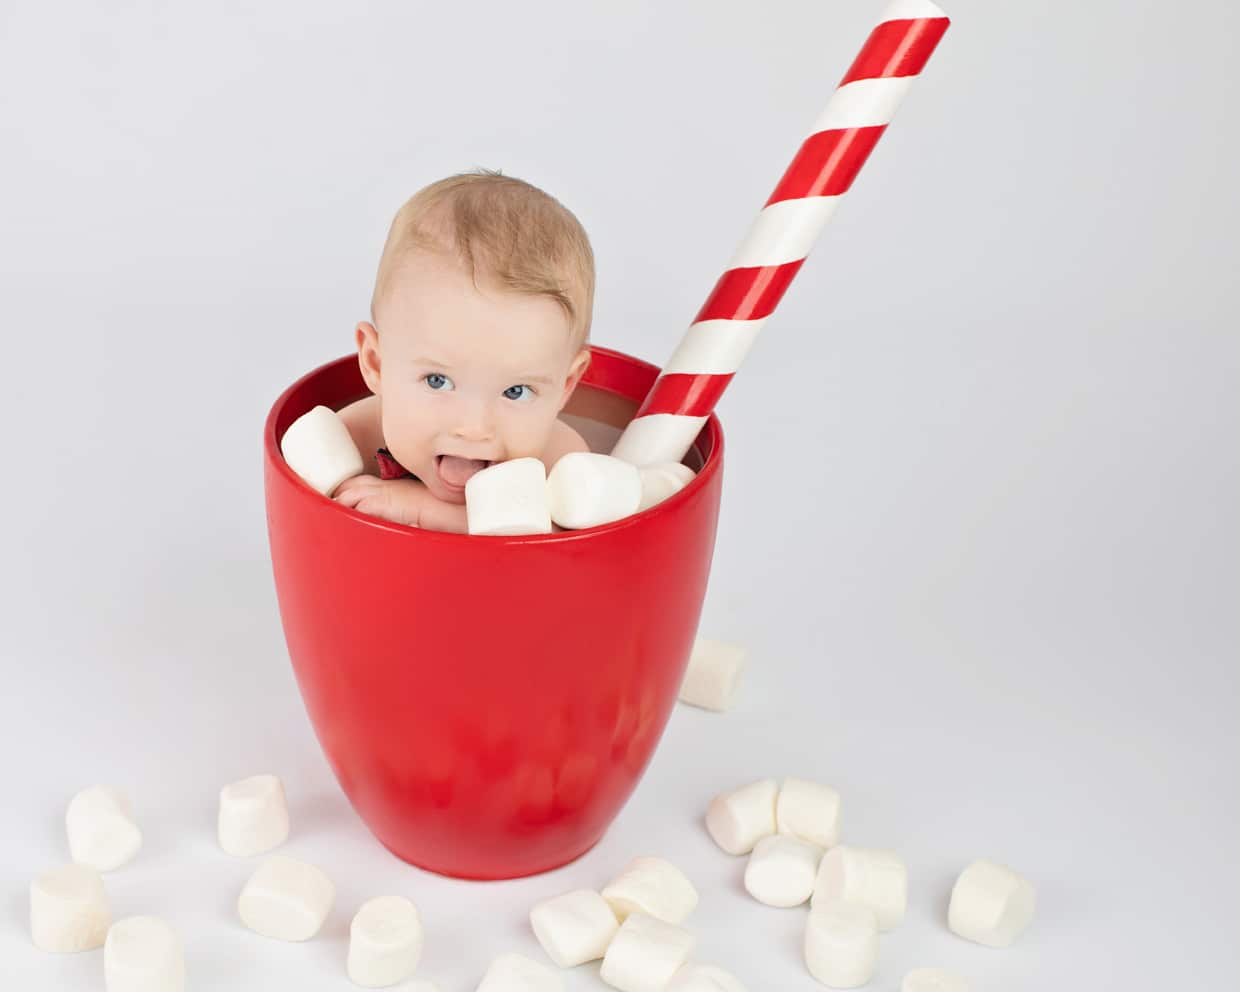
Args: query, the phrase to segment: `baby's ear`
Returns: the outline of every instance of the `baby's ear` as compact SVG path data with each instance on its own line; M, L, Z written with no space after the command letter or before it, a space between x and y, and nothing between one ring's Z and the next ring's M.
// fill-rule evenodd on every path
M367 387L376 395L380 394L380 356L377 329L370 323L363 321L357 325L355 336L360 370Z
M560 405L561 410L566 404L588 367L591 357L591 353L588 346L582 348L571 363Z

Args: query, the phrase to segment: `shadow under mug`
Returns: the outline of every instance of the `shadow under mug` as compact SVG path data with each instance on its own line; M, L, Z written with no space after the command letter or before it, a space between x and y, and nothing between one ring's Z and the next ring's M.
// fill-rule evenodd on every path
M265 494L272 567L287 647L307 712L329 763L354 808L379 840L401 859L437 873L475 879L511 878L550 870L575 859L596 844L639 783L675 704L700 618L713 553L722 481L723 437L718 419L710 417L685 460L698 474L683 490L646 511L600 527L544 535L485 537L421 530L369 517L314 492L293 473L280 455L279 440L291 422L320 403L336 410L368 394L353 355L314 369L287 389L271 407L264 433ZM619 352L592 346L592 360L563 414L619 430L629 421L659 374L656 367Z

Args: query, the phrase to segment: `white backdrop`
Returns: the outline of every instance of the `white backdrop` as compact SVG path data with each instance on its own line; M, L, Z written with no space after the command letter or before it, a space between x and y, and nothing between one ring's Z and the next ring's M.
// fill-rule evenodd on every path
M754 990L815 988L799 957L805 913L756 905L700 824L711 795L757 777L794 775L832 782L844 793L845 840L900 850L912 878L908 921L884 939L874 989L895 990L906 969L934 963L968 974L977 990L1214 987L1234 978L1237 646L1237 226L1234 41L1240 16L1225 0L1012 4L953 0L954 25L719 407L729 443L723 509L702 633L747 644L753 664L734 713L677 712L646 778L601 845L575 865L541 878L487 885L446 880L403 866L374 842L337 789L309 729L284 651L267 558L258 439L267 406L294 377L349 350L391 214L421 184L481 165L542 185L577 213L592 236L600 272L593 340L659 363L667 358L882 9L882 2L413 4L409 3L5 3L0 6L0 307L4 328L3 655L4 800L0 807L0 982L10 989L102 989L101 954L47 957L28 943L27 887L34 874L66 859L62 809L75 790L101 780L129 790L148 838L138 860L106 878L116 915L162 914L184 935L193 990L341 989L348 919L363 899L387 891L412 896L428 924L423 972L450 990L473 989L491 957L508 949L542 957L524 917L534 900L577 886L601 886L635 854L662 854L698 883L700 958L729 967ZM214 799L222 783L267 769L284 776L294 810L289 853L319 863L337 880L340 898L323 934L309 945L276 945L240 928L233 903L252 866L214 848ZM945 901L956 873L977 856L1008 862L1040 886L1040 914L1022 941L1005 952L968 945L945 930ZM571 990L600 987L594 965L569 975Z

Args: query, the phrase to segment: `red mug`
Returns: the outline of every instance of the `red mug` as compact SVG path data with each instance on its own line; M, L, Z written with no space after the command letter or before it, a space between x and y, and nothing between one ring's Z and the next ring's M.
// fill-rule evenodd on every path
M354 355L323 365L291 385L272 406L264 429L264 471L268 529L276 591L288 650L311 722L335 775L355 809L378 839L399 858L436 873L472 879L513 878L558 868L593 848L634 790L652 756L676 701L698 625L714 547L722 479L724 435L712 414L685 460L698 474L685 488L653 508L604 526L552 534L504 537L452 534L400 526L349 509L305 485L284 462L278 443L290 423L318 404L338 409L368 394ZM592 346L592 362L564 412L622 429L659 375L656 367L619 352Z

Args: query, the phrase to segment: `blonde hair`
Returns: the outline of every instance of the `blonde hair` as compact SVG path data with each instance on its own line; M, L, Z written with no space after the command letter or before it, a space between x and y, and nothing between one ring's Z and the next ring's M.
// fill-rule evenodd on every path
M591 325L595 279L593 254L586 232L576 217L555 198L527 182L495 171L481 169L444 178L418 191L397 211L383 248L371 302L372 320L405 256L418 249L456 254L476 284L479 270L510 291L547 296L559 303L568 317L576 347L585 346Z

